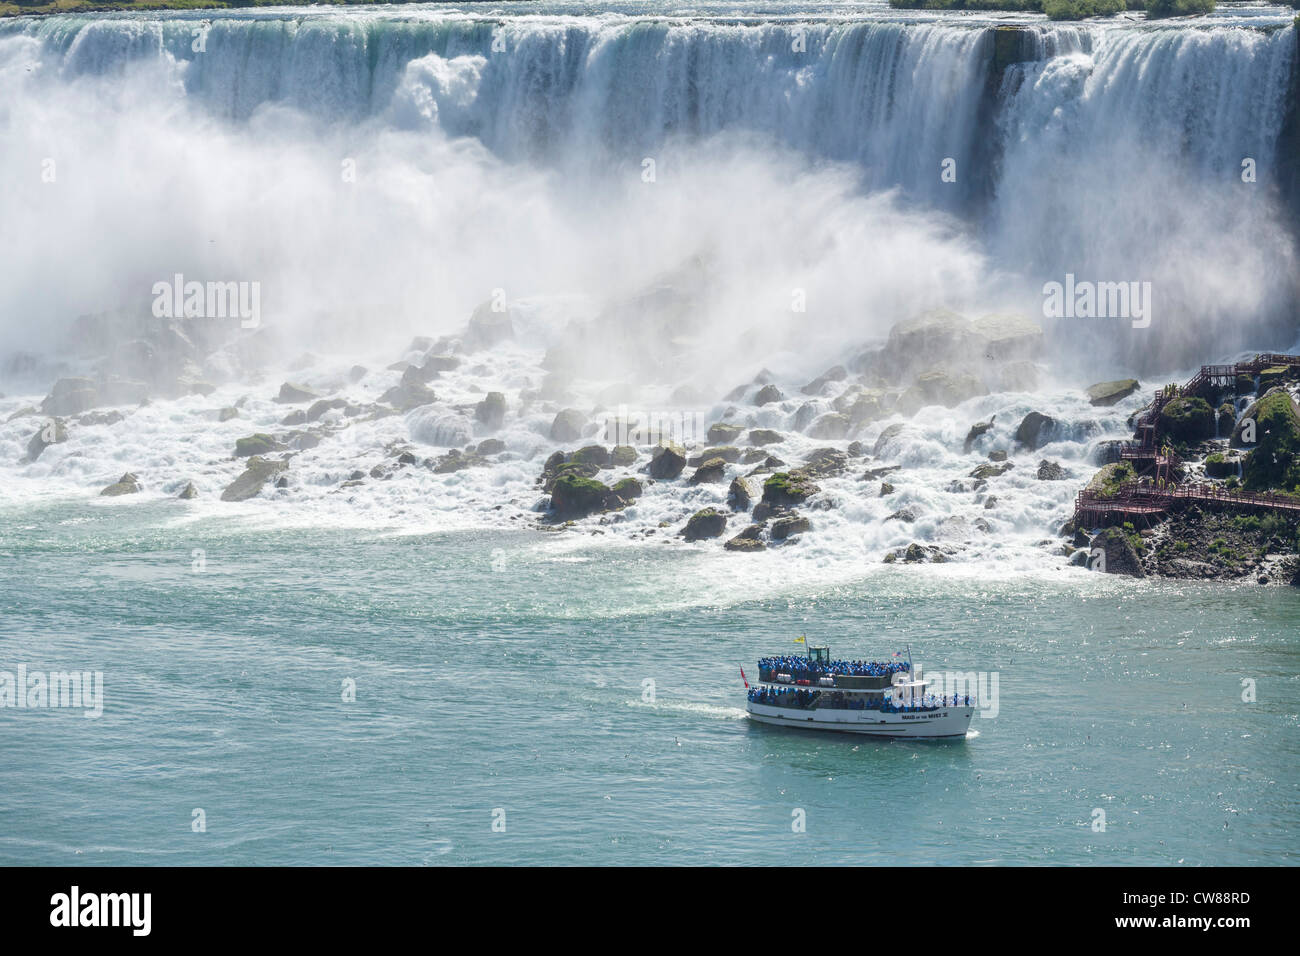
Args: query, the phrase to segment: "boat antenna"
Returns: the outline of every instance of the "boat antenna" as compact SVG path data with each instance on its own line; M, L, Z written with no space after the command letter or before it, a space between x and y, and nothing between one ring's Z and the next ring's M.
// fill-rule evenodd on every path
M907 650L909 670L909 675L914 676L914 668L912 662L912 657L910 649L910 642L907 646Z

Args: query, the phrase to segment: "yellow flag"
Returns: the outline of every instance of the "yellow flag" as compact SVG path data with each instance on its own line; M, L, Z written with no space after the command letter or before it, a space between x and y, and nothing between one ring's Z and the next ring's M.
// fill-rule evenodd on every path
M794 640L795 643L806 643L806 637L802 635Z

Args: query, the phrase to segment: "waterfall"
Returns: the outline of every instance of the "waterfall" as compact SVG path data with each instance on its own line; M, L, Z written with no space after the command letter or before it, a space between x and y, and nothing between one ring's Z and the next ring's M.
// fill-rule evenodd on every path
M1203 351L1289 345L1294 340L1295 242L1279 188L1289 157L1278 155L1296 53L1295 29L1280 18L1244 28L1236 17L1177 27L1113 22L1023 27L1016 62L996 64L993 27L959 17L814 19L548 14L518 16L447 11L239 11L96 17L72 15L0 22L0 76L7 100L99 95L124 112L144 107L119 90L144 70L159 125L181 110L229 137L252 125L291 139L300 123L313 123L316 137L435 135L484 150L494 160L597 189L612 170L638 169L649 159L671 165L682 147L724 136L800 156L812 168L849 167L859 196L892 192L907 208L951 217L989 260L985 279L1000 286L1000 303L1038 309L1041 285L1069 273L1088 279L1152 282L1157 303L1154 331L1113 326L1048 329L1115 362L1140 351L1149 364L1204 361ZM45 136L14 127L15 106L0 107L0 145L14 155L41 155ZM942 263L932 263L933 286L944 279ZM833 239L808 237L809 248ZM1242 181L1246 162L1256 179Z

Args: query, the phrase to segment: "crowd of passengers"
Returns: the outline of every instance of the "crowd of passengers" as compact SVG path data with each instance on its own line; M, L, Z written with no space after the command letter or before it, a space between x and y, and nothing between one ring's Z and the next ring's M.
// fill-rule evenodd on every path
M918 701L899 704L890 700L874 699L864 696L831 691L822 691L792 687L752 687L747 694L750 701L776 706L807 708L815 703L818 708L861 710L880 710L886 713L929 711L945 707L970 706L971 700L970 695L927 695Z
M817 677L829 675L874 676L891 676L895 673L909 671L907 662L847 661L840 660L826 663L810 660L806 657L790 655L782 657L767 657L759 660L760 671L768 671L791 674L796 679Z

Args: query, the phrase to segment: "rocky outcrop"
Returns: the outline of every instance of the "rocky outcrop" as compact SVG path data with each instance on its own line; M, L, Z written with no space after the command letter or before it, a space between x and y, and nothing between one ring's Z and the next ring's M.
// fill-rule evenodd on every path
M708 442L713 445L726 445L735 443L744 430L742 426L729 423L720 422L709 426L706 437Z
M1140 538L1128 534L1121 528L1107 528L1098 534L1090 543L1090 560L1095 565L1095 560L1092 556L1101 553L1105 555L1104 569L1107 573L1120 574L1144 579L1146 575L1137 548L1141 546Z
M801 515L790 515L773 521L770 534L773 540L783 540L808 531L811 526L809 519Z
M222 493L220 500L230 502L247 500L258 495L267 481L279 476L288 469L288 460L270 459L259 456L254 456L248 459L245 471L234 480Z
M1300 492L1300 413L1288 392L1280 388L1271 391L1256 403L1254 410L1256 443L1246 457L1243 467L1243 484L1249 490L1277 490L1287 492Z
M177 497L182 500L191 500L196 499L200 496L198 490L192 481L186 484Z
M1069 477L1067 472L1060 464L1044 459L1039 464L1036 474L1037 480L1064 480Z
M784 397L779 389L774 385L770 384L762 387L756 395L753 404L761 406L781 401Z

